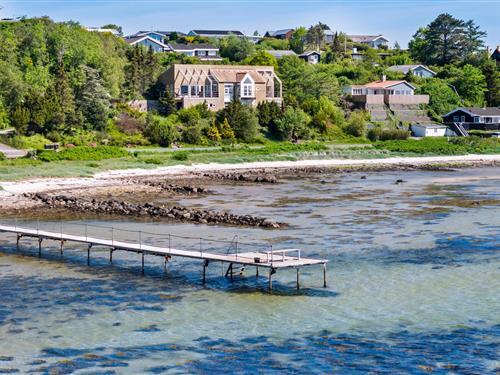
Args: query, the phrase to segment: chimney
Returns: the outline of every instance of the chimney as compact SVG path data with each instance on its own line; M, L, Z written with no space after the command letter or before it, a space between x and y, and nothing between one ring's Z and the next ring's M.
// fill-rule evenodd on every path
M387 79L386 75L384 73L382 76L382 82L385 82Z

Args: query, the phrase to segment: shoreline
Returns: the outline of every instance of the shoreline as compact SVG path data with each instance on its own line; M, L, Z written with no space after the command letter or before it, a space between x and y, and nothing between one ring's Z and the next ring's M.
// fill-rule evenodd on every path
M170 166L151 169L134 169L112 170L97 173L92 177L38 178L12 182L8 181L0 181L0 198L9 197L30 193L98 187L114 186L118 184L123 184L124 180L142 177L160 177L167 176L173 179L188 178L202 178L204 173L234 172L261 173L281 173L302 171L312 173L330 170L342 172L350 168L361 171L385 171L405 169L429 169L435 167L452 167L456 168L473 167L500 166L500 155L476 155L449 156L415 157L394 157L383 159L330 159L287 161L253 162L228 164L214 163Z

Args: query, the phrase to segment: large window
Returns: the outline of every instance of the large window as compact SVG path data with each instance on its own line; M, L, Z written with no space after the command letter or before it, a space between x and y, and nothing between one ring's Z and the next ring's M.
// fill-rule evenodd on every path
M200 97L203 96L203 87L199 85L192 85L191 88L191 96L196 96Z
M242 85L242 97L253 97L254 95L254 85L252 80L248 77L244 80L244 81Z
M182 85L180 91L181 95L186 96L189 94L189 86L187 85Z

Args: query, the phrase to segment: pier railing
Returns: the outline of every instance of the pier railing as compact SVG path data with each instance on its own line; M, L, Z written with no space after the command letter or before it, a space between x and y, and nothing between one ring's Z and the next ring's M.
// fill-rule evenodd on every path
M21 229L36 231L37 235L41 232L49 232L59 234L62 240L64 235L71 235L83 237L87 242L92 239L110 240L111 246L127 244L133 244L138 245L140 250L145 246L152 246L170 249L198 251L202 257L204 253L227 255L234 255L238 260L238 257L246 258L250 253L252 257L259 257L262 262L271 263L282 262L291 258L301 260L301 254L300 249L274 249L272 244L266 243L253 243L241 241L236 234L232 240L223 240L203 237L179 235L168 233L156 233L148 231L141 231L125 228L87 223L77 223L66 221L44 221L15 218L17 219L0 219L0 224Z

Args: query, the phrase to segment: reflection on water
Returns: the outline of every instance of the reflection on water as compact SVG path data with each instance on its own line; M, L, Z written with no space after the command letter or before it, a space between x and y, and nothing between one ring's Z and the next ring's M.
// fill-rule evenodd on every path
M182 204L271 217L290 223L290 228L278 231L129 220L101 217L68 220L65 224L90 222L124 229L230 239L235 233L244 241L259 241L301 248L304 255L329 259L329 289L322 290L321 269L312 267L302 271L303 291L294 291L295 272L278 270L275 295L265 294L266 280L248 269L232 283L223 277L221 265L209 265L207 287L200 286L201 262L175 259L164 274L162 259L146 258L146 277L141 276L139 255L116 252L110 266L106 249L93 249L91 267L87 267L85 247L68 243L61 259L57 243L45 243L43 259L38 260L36 242L23 238L21 250L15 251L13 235L0 235L0 372L72 373L79 370L87 373L242 372L329 372L498 373L500 334L500 220L498 168L447 172L392 172L314 176L310 178L288 179L277 185L221 185L210 188L216 195L181 199ZM45 219L39 224L47 229L60 225ZM153 200L161 202L172 198L160 195ZM404 184L395 184L396 179L404 179Z

